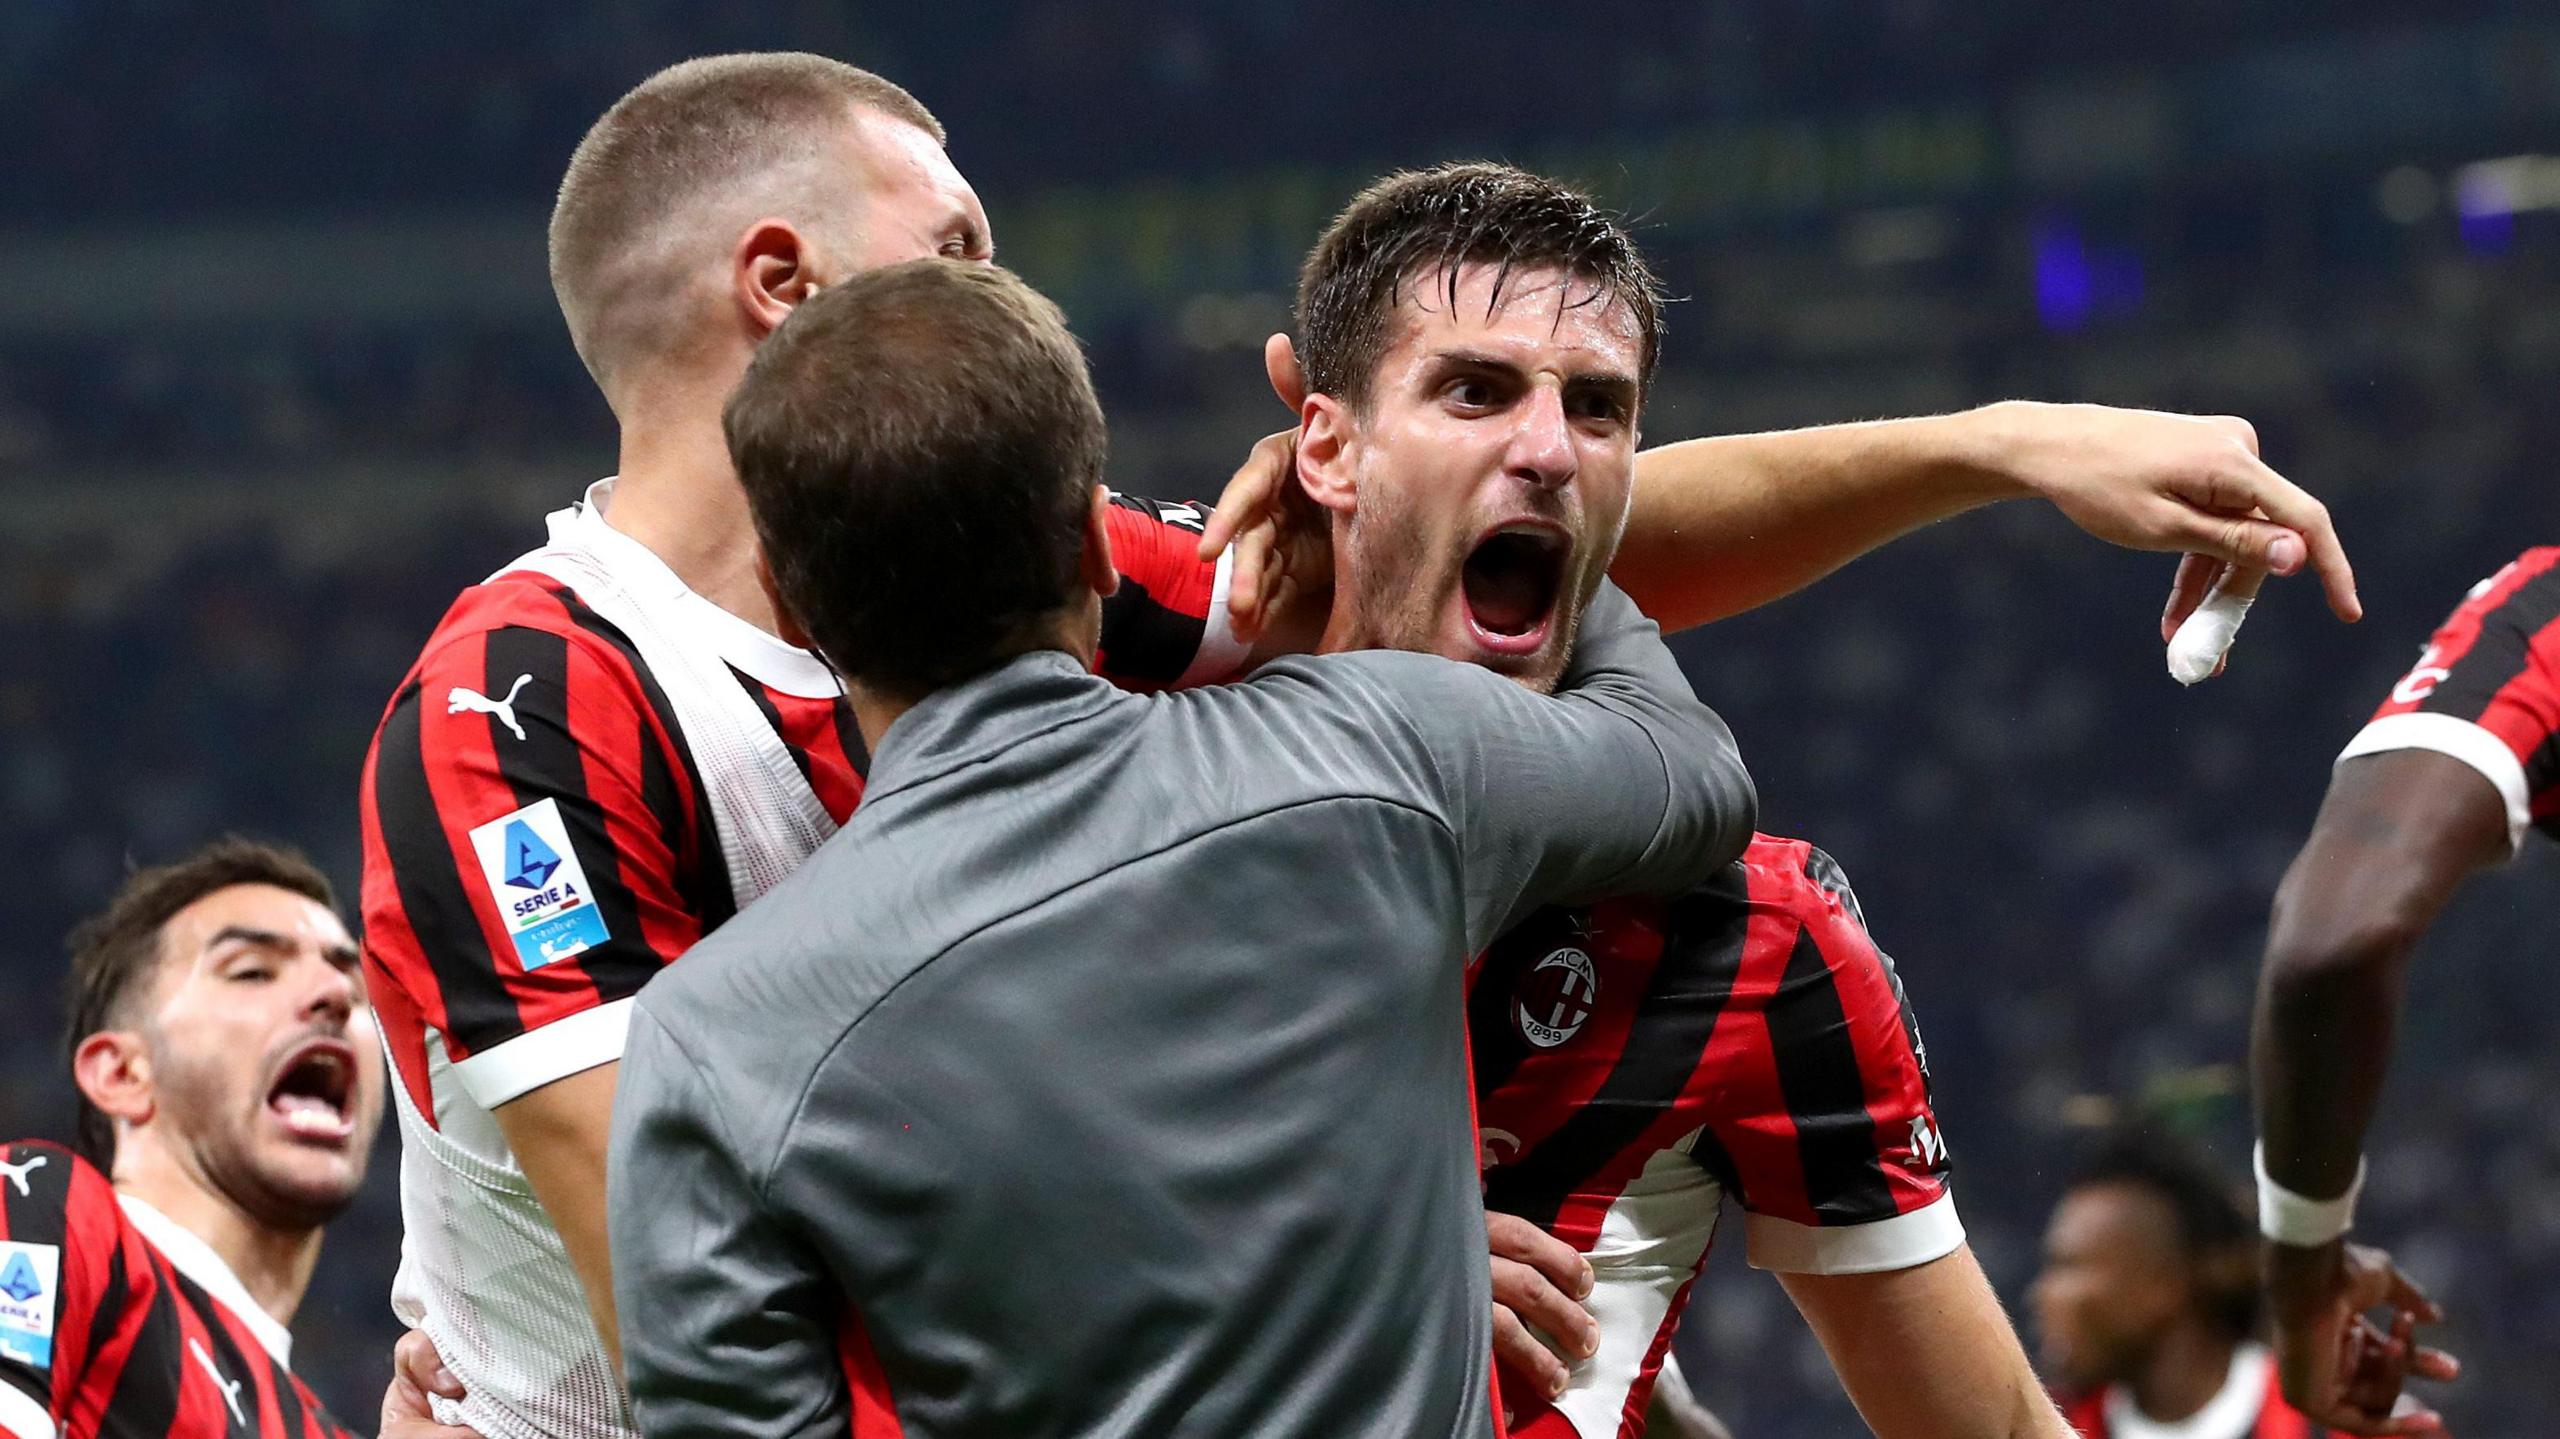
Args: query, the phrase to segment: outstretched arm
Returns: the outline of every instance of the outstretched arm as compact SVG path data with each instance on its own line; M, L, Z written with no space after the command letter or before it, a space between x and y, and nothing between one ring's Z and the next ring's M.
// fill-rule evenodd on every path
M2360 615L2352 574L2324 507L2259 460L2254 430L2239 419L2020 401L1941 416L1691 440L1649 449L1638 456L1634 508L1611 575L1667 630L1675 631L1739 613L1801 589L1874 548L1937 521L2004 499L2040 496L2097 537L2128 548L2186 552L2288 574L2310 565L2343 620ZM2182 594L2187 609L2202 596Z
M2223 566L2241 565L2287 575L2311 568L2341 619L2361 616L2352 571L2324 506L2259 460L2255 431L2245 421L2096 406L2006 402L1951 415L1691 440L1649 449L1638 456L1634 508L1611 574L1667 632L1707 623L1791 594L1887 541L2001 499L2041 497L2098 538L2134 549L2185 552L2163 620L2162 640L2198 605ZM1320 594L1331 579L1319 535L1292 515L1285 432L1266 439L1230 481L1205 529L1200 552L1209 557L1236 541L1229 606L1238 634L1254 638L1287 597ZM1275 391L1293 413L1302 407L1305 387L1287 337L1275 334L1266 344L1266 369Z
M2017 1336L1967 1246L1911 1268L1864 1274L1781 1274L1781 1281L1824 1347L1859 1413L1880 1439L2067 1439L2071 1432L2038 1383Z

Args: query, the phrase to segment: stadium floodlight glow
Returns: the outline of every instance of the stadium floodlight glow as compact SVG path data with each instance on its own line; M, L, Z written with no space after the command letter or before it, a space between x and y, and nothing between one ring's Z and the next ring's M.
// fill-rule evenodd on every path
M2457 213L2471 219L2505 216L2532 211L2560 209L2560 156L2519 155L2475 162L2462 166L2453 173L2451 187Z

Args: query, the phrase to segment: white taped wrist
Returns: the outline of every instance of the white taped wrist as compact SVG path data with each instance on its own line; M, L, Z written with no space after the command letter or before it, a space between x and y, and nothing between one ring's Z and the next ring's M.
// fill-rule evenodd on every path
M2263 1141L2254 1148L2253 1160L2258 1198L2260 1231L2264 1237L2277 1243L2310 1248L2334 1241L2351 1229L2354 1208L2366 1179L2366 1162L2360 1157L2355 1178L2343 1195L2323 1201L2295 1193L2273 1180L2267 1168Z

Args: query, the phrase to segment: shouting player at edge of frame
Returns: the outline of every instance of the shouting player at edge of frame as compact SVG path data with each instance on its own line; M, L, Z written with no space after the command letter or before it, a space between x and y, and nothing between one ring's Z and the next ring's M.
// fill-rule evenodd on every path
M779 638L754 576L755 538L717 429L719 409L759 340L814 288L863 267L924 255L987 259L993 236L923 106L881 78L814 55L715 56L661 72L615 104L574 157L553 222L553 275L572 334L623 426L619 479L555 519L555 544L459 600L388 709L365 773L367 957L399 1086L408 1246L398 1308L434 1335L475 1397L463 1413L495 1434L627 1434L613 1367L601 1200L604 1136L628 999L649 976L805 856L859 798L861 756L825 666ZM2094 534L2140 548L2205 550L2220 560L2318 570L2342 616L2355 614L2352 579L2321 507L2258 463L2245 424L2092 407L2008 405L1953 416L1691 442L1644 455L1619 579L1671 624L1696 624L1786 594L1893 536L2005 496L2041 494ZM1274 613L1267 524L1191 563L1188 540L1141 509L1115 518L1115 549L1132 572L1113 603L1103 651L1115 674L1159 684L1235 664ZM1229 486L1241 514L1283 481L1286 442L1275 436Z
M315 1439L348 1434L290 1368L290 1325L318 1257L324 1225L356 1197L382 1112L383 1066L363 997L357 949L336 913L329 882L296 853L228 839L168 866L135 873L103 913L74 933L68 1052L80 1102L79 1153L43 1141L0 1144L0 1434L15 1439L139 1435L213 1439L241 1432Z

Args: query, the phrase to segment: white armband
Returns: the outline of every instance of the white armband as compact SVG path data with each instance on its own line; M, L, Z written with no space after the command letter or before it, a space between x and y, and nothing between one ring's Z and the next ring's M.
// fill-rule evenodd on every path
M2344 1194L2328 1201L2306 1197L2283 1187L2270 1176L2266 1163L2263 1141L2254 1148L2253 1161L2258 1197L2260 1233L2276 1243L2305 1247L2324 1245L2344 1235L2352 1225L2354 1208L2366 1178L2366 1162L2360 1157L2355 1178Z

